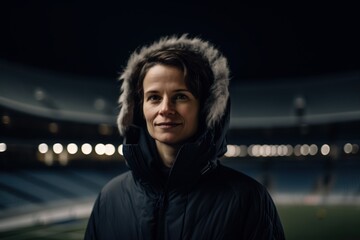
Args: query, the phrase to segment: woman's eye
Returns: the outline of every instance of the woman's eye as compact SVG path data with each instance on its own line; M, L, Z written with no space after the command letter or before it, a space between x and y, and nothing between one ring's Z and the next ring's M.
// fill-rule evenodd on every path
M188 98L189 97L184 94L179 94L175 96L175 99L178 100L187 100Z
M152 95L148 97L147 100L150 101L159 101L160 100L160 96L154 95Z

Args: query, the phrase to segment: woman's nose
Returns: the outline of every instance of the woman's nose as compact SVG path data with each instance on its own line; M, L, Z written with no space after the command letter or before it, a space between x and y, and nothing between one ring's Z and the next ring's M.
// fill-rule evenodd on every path
M164 98L161 104L161 107L159 113L163 115L174 114L175 112L173 104L170 99Z

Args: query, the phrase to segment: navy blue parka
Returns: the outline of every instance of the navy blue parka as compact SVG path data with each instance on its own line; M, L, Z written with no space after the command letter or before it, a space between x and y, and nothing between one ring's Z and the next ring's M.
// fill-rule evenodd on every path
M189 39L186 34L180 37L165 38L160 41L133 54L129 61L128 65L121 77L124 82L122 86L122 94L119 99L121 110L118 119L118 125L121 133L124 137L123 151L129 170L110 181L100 192L94 205L85 234L85 239L102 239L106 240L117 239L150 239L193 240L208 239L280 239L285 239L281 222L272 199L265 187L257 181L246 175L221 164L221 158L226 151L226 134L230 117L230 101L228 95L228 74L227 63L220 53L209 43L197 38ZM134 70L137 64L157 49L170 48L174 47L187 49L204 55L212 67L215 78L210 98L207 102L208 114L199 134L193 139L181 147L171 169L166 169L162 164L156 149L154 140L150 137L145 127L136 123L136 105L131 98L133 92Z

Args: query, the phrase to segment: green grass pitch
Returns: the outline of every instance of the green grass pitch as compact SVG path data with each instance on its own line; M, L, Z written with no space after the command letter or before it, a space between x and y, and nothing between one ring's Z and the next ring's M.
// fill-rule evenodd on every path
M360 240L360 206L317 206L295 205L277 205L278 210L283 224L287 240ZM14 230L10 231L0 232L0 239L5 240L30 240L34 239L39 240L82 240L87 221L85 218L84 220L72 221L49 225L42 225Z

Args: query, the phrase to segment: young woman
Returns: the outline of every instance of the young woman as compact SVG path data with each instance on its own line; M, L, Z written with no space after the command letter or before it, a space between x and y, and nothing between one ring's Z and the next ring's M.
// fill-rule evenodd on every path
M229 71L226 58L210 43L198 38L191 38L186 35L166 37L133 53L130 58L127 65L120 78L122 82L121 93L119 100L120 108L118 123L120 134L124 136L123 153L130 170L110 181L101 191L96 201L86 230L85 239L266 239L284 239L283 229L275 206L268 192L260 183L245 175L222 165L218 160L226 151L226 135L230 114L230 104L228 88L229 82Z

